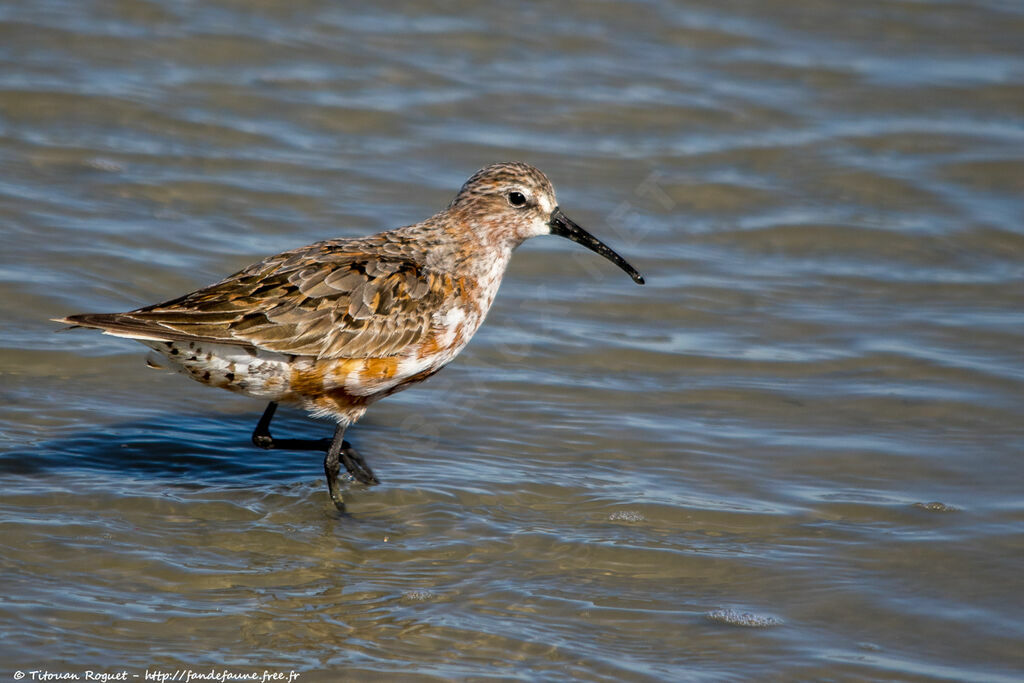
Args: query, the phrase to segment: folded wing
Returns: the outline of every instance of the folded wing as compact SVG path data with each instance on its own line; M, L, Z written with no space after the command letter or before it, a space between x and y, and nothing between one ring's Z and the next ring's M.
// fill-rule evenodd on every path
M268 258L213 285L166 302L123 313L74 315L60 320L69 324L97 328L111 335L147 340L214 342L295 355L328 358L384 357L398 355L428 335L434 314L459 303L464 294L464 284L449 274L431 271L413 259L397 255L376 253L364 246L337 241L320 243Z

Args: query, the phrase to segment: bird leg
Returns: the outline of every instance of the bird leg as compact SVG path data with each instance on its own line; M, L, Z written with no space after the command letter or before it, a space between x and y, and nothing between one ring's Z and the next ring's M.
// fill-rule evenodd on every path
M336 428L334 437L325 457L324 466L330 496L336 507L341 511L345 511L344 503L338 482L341 464L344 464L349 474L359 481L365 484L376 484L380 482L358 452L343 437L345 427L339 424Z
M264 449L314 450L321 451L326 450L324 465L330 496L336 507L344 512L345 508L338 481L341 464L344 464L347 471L352 477L364 484L378 484L378 480L369 466L355 448L343 438L345 426L338 423L332 439L276 439L271 435L269 427L277 408L277 402L270 402L267 407L252 435L252 442L258 447Z
M307 450L324 451L328 449L333 441L329 439L276 439L271 435L269 427L277 408L277 402L270 402L252 434L252 443L262 449L269 450L273 449L292 450Z

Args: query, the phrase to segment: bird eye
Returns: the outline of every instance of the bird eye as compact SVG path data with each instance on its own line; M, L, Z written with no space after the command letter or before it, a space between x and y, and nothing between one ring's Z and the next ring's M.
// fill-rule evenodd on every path
M508 193L507 197L509 204L515 207L521 207L525 205L527 201L526 196L522 193L517 191L513 191Z

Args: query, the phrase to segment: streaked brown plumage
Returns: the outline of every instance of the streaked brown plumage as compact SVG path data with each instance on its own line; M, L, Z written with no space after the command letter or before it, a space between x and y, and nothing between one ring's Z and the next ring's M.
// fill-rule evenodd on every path
M325 467L333 500L343 509L337 478L340 460L354 477L368 483L377 482L371 470L343 438L344 429L362 415L370 403L433 375L463 349L485 318L513 250L531 235L554 234L565 236L609 258L642 284L642 277L618 255L569 220L558 208L551 182L539 170L521 162L488 165L473 175L446 209L421 223L363 238L329 240L274 255L209 286L169 301L124 313L71 315L58 321L98 329L107 334L135 339L153 348L149 363L155 367L169 366L202 382L271 401L252 439L261 447L328 448ZM324 443L273 440L268 429L277 402L298 404L317 416L331 416L339 424L329 447Z

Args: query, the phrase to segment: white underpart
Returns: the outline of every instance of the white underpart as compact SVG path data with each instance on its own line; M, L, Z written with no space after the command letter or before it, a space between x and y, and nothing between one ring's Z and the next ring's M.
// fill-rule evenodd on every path
M345 387L352 395L369 395L377 390L375 386L368 385L363 385L361 375L362 369L358 368L349 372L344 378L340 386Z
M257 398L276 401L282 399L288 392L288 382L290 375L289 357L283 354L261 350L251 350L236 345L201 342L173 342L150 340L140 340L155 351L146 360L151 367L161 368L165 367L217 386L221 386ZM208 371L209 379L202 378Z
M401 359L397 367L395 378L387 383L388 388L396 386L407 378L416 375L433 367L436 363L436 358L425 358L421 359L413 356Z
M415 353L400 360L394 377L383 385L378 385L377 389L389 389L402 383L408 378L428 370L440 368L452 360L462 349L478 326L472 316L462 307L456 307L434 316L433 324L441 330L438 340L438 347L446 350L440 354L421 358ZM463 325L463 336L461 340L455 339L459 325Z
M445 348L453 342L457 326L463 322L467 316L465 309L459 307L455 307L445 312L440 322L441 326L446 329L440 340L440 345Z

